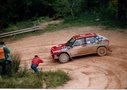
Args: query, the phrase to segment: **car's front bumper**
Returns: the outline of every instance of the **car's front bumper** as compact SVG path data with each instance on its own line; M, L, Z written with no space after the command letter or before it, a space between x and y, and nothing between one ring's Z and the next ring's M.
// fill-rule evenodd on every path
M58 55L53 53L51 49L51 55L53 59L58 59Z

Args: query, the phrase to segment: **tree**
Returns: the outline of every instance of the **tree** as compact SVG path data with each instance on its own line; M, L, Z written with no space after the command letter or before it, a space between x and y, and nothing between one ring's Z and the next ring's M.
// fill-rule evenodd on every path
M62 17L70 16L75 17L77 13L79 13L81 10L81 1L83 0L55 0L54 5L53 3L53 7L56 12L57 16L64 16Z
M123 26L127 25L127 0L118 0L118 19Z

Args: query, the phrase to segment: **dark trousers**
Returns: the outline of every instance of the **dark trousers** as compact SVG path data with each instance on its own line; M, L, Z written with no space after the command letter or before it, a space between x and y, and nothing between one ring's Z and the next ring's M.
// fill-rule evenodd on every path
M34 71L34 72L38 72L38 68L37 70L38 65L34 64L32 64L31 67Z
M0 62L1 70L1 75L6 75L8 73L7 66L11 66L11 61L10 61L4 60L6 61ZM9 67L8 69L10 69Z

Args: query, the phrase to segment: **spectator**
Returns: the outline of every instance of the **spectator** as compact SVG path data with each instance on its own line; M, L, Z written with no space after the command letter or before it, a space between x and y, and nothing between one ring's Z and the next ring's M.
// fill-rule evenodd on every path
M0 66L2 67L2 71L1 74L3 75L7 73L6 67L7 65L11 65L11 59L10 54L10 50L6 47L4 42L2 41L0 41Z
M39 64L44 62L43 61L38 55L37 56L36 54L32 60L31 68L35 71L33 72L39 72L37 67L38 67Z

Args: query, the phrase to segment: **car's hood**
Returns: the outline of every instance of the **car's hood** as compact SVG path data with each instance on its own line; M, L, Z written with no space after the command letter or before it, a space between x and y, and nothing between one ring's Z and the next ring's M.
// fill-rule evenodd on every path
M53 51L61 50L62 49L68 47L64 44L66 43L62 44L60 44L56 46L54 46L50 49Z

